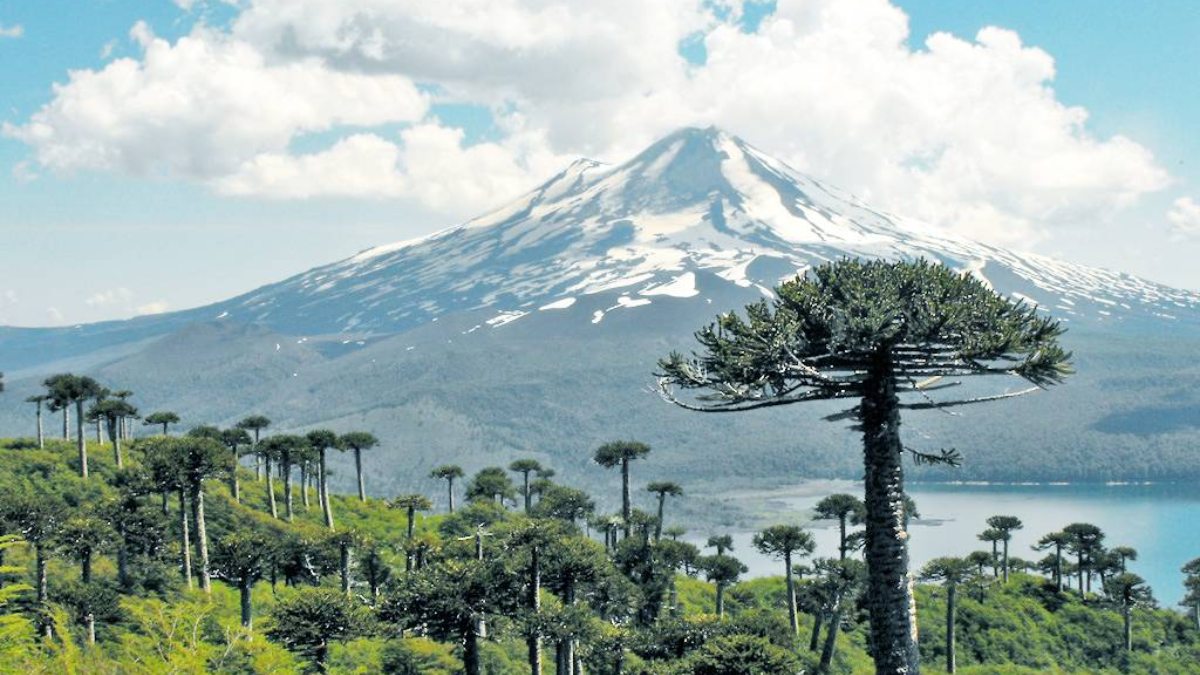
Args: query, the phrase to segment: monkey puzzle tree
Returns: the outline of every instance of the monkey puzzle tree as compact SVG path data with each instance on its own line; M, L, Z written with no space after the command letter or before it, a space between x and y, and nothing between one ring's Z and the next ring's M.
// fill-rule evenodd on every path
M709 412L733 412L809 401L857 399L858 404L831 419L855 419L864 439L866 535L872 651L878 673L915 673L920 669L912 622L905 519L902 456L906 450L918 461L956 464L960 457L953 450L931 455L903 447L899 431L901 410L945 408L1014 397L1060 381L1070 372L1069 354L1057 344L1063 331L1058 322L1033 308L1001 296L977 278L926 261L906 262L845 260L816 267L809 275L781 284L773 301L763 300L747 307L745 318L730 312L695 334L704 352L690 357L674 352L659 363L660 387L664 398L685 408ZM959 384L944 378L1011 374L1028 380L1034 387L996 395L934 400L930 394ZM705 392L689 400L681 399L680 389ZM920 395L920 400L901 399L906 392Z
M792 633L798 633L799 627L796 606L796 596L793 565L794 557L811 555L815 548L815 543L811 535L800 527L791 525L775 525L767 528L761 532L754 535L753 544L762 554L784 560L788 615Z
M838 560L827 558L815 561L814 566L819 575L817 583L822 587L822 595L826 602L826 612L829 617L828 629L819 662L817 672L826 674L830 672L838 635L846 607L851 604L863 588L866 572L864 563L854 559Z
M522 478L522 486L521 490L524 500L524 511L526 514L530 513L532 505L532 494L530 486L530 475L543 469L540 463L533 459L526 458L513 461L509 466L510 471L521 474Z
M725 612L725 589L739 580L741 574L747 573L748 569L742 562L735 558L721 553L715 555L699 558L697 565L704 573L707 580L715 584L716 590L715 612L719 617L723 617Z
M683 488L676 483L669 481L655 481L647 485L647 491L656 495L657 503L657 520L655 526L654 540L657 541L661 539L664 523L664 507L667 496L676 497L681 497L684 493Z
M1014 531L1023 529L1023 522L1015 516L995 515L987 519L987 524L1000 534L1000 540L1002 544L1002 567L1004 584L1008 582L1009 574L1009 545Z
M849 494L834 494L821 499L814 507L815 514L818 519L829 520L837 520L839 524L839 559L845 559L850 548L847 528L848 524L858 525L862 523L865 515L865 508L861 500Z
M1185 576L1184 585L1187 592L1180 604L1191 609L1196 627L1200 631L1200 558L1195 558L1182 566L1181 571Z
M1132 651L1133 646L1132 635L1132 611L1136 606L1152 605L1154 601L1150 591L1145 582L1140 576L1129 573L1121 573L1105 581L1105 592L1111 603L1117 606L1122 615L1123 623L1123 647L1126 652Z
M230 488L232 496L237 503L241 503L241 497L240 482L238 472L238 464L241 457L241 449L251 444L251 437L245 429L235 427L221 431L220 440L230 452L233 464L230 473Z
M284 481L284 495L285 519L290 523L294 517L294 506L293 471L295 463L309 445L306 437L288 434L283 434L269 437L260 443L260 450L279 463Z
M941 557L928 562L921 571L921 580L942 583L946 590L947 598L946 621L946 669L948 673L956 673L955 641L956 637L956 608L957 586L969 580L976 572L975 564L965 558Z
M603 445L594 452L594 461L601 466L607 468L620 467L622 478L622 517L625 521L623 534L627 538L630 533L631 504L630 485L630 462L643 457L650 452L650 448L645 444L635 441L615 441Z
M595 511L595 504L586 492L565 486L552 484L543 489L543 493L537 504L533 506L531 514L538 517L558 519L573 525L582 520L586 521Z
M80 563L80 580L85 584L91 583L94 556L113 545L117 537L115 530L103 518L87 513L78 513L65 519L55 537L59 550Z
M39 394L26 397L25 402L34 404L36 409L36 437L38 445L40 449L45 447L45 442L43 422L43 409L44 405L51 397L46 394ZM0 391L3 391L3 385L0 381Z
M181 420L177 413L170 411L156 411L143 418L143 426L160 426L163 436L169 435L169 426L173 424L178 424Z
M716 549L718 555L724 555L726 551L733 550L733 541L731 535L713 535L708 538L705 545L707 547Z
M270 543L264 535L251 531L231 533L221 538L215 543L212 563L214 576L236 587L240 594L241 625L251 629L253 622L252 589L254 584L262 578L269 562Z
M105 424L110 439L113 445L115 465L120 468L124 466L121 444L121 428L124 424L124 420L138 414L137 409L126 401L115 398L109 398L98 401L91 409Z
M369 624L369 616L365 607L343 594L331 589L311 589L296 594L278 603L272 613L272 624L267 636L311 660L319 671L324 672L330 642L351 639L362 633Z
M180 464L182 483L189 494L192 513L192 519L196 529L196 543L199 561L201 587L207 593L211 592L210 575L210 566L205 508L204 480L215 478L220 478L234 468L226 449L219 441L204 437L186 437L179 439L173 439L178 448L176 456Z
M374 435L367 432L357 431L342 435L338 440L339 447L353 451L354 455L358 493L360 501L366 501L364 478L362 463L362 452L375 447L380 443Z
M1071 543L1071 536L1062 530L1045 535L1033 546L1034 550L1041 551L1054 548L1053 558L1054 556L1053 578L1058 592L1062 592L1064 587L1063 575L1063 550Z
M497 467L485 467L478 472L467 485L466 493L467 499L473 501L490 500L502 505L508 500L512 500L516 493L515 487L503 468Z
M1119 562L1119 570L1123 573L1128 572L1127 568L1128 562L1138 560L1138 550L1128 546L1116 546L1109 551L1112 555L1116 556Z
M18 535L35 550L35 577L36 601L40 607L47 601L48 585L48 561L67 515L65 504L58 496L32 492L27 489L16 493L3 495L3 518L13 532Z
M272 422L269 418L261 415L251 415L240 420L234 427L252 433L255 446L259 443L262 431L270 426ZM261 479L262 475L262 469L261 456L259 456L256 462L255 467L256 478Z
M84 402L96 398L104 388L96 381L89 377L70 374L61 374L50 377L44 381L52 400L66 411L70 405L74 405L76 417L77 446L80 465L80 475L84 478L88 477L88 461L86 436L84 432Z
M1005 536L1004 532L996 528L989 527L977 535L977 539L983 542L990 543L992 560L993 576L999 577L1000 573L1000 562L999 545Z
M528 575L526 581L526 604L525 609L532 618L527 636L528 658L531 674L536 675L541 673L541 638L537 618L541 608L542 555L556 540L566 535L560 524L551 521L534 519L520 525L509 534L504 547L522 558L517 564L527 563Z
M308 432L306 437L310 445L317 451L318 459L318 493L323 512L326 527L334 530L334 523L328 489L327 451L338 447L338 436L331 431L326 429L318 429Z
M447 484L448 500L448 512L453 514L455 509L454 496L454 481L464 476L464 471L460 466L454 465L443 465L437 467L431 471L430 478L441 480L445 480Z
M405 510L406 516L406 540L410 540L414 537L415 519L415 515L416 511L426 511L433 507L430 500L423 495L417 494L407 494L399 496L392 500L388 505L392 508Z
M1070 538L1067 550L1076 555L1079 580L1079 591L1081 598L1087 592L1091 592L1091 580L1094 564L1103 548L1102 544L1105 536L1102 530L1094 524L1086 523L1073 523L1062 529Z

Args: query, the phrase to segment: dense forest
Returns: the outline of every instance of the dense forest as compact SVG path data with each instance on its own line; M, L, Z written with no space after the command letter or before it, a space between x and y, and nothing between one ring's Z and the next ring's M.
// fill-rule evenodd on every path
M97 442L92 422L85 427L88 476L83 477L79 439L14 439L0 447L0 513L5 533L0 571L0 671L57 673L269 673L316 671L351 673L716 673L871 672L860 548L862 503L850 495L832 495L811 515L844 523L840 550L818 552L799 523L764 528L754 545L779 558L780 577L748 579L725 537L713 537L702 550L681 540L684 530L671 517L671 502L686 486L637 482L637 461L651 450L638 443L611 443L596 450L594 460L629 476L629 490L649 491L658 509L598 514L588 493L554 482L551 468L523 460L467 476L451 465L434 472L454 501L454 512L431 513L429 495L400 495L390 500L324 493L320 467L321 451L369 447L367 434L267 434L269 421L252 416L236 429L201 427L177 435L164 414L151 435L131 441L121 420L110 425L116 441ZM1200 657L1200 633L1194 616L1156 607L1148 588L1121 570L1132 550L1104 545L1102 531L1082 523L1045 537L1046 558L1030 562L1004 550L1014 523L1002 517L981 525L982 550L966 559L942 559L923 569L915 592L925 670L939 673L953 652L958 671L969 673L1072 672L1192 673ZM1200 600L1200 560L1185 570L1190 602ZM947 652L948 618L953 617L954 647Z

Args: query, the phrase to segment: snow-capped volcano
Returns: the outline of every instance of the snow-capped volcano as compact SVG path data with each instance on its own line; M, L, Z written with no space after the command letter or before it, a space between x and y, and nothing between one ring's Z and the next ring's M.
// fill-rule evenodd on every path
M872 208L856 198L812 179L721 130L686 128L666 137L617 167L582 159L523 197L482 217L419 239L378 247L220 305L221 314L298 334L391 334L457 311L490 308L496 312L495 327L534 311L566 308L588 295L617 294L616 310L652 305L658 297L697 297L697 274L767 293L779 280L816 263L844 256L930 258L979 276L1003 292L1029 299L1069 320L1091 321L1139 319L1194 320L1200 296L1119 274L980 244Z

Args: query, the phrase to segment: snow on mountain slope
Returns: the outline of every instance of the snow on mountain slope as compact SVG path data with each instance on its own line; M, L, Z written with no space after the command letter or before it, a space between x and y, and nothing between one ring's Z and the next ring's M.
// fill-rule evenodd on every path
M612 311L650 305L663 297L697 297L696 273L710 273L729 283L766 292L780 280L814 264L844 256L935 259L986 279L1000 291L1031 300L1070 321L1097 322L1135 320L1200 322L1200 296L1126 275L1006 250L956 237L923 224L875 210L854 197L809 178L721 130L688 128L664 138L624 164L613 167L582 159L529 194L485 216L419 239L378 247L218 305L212 315L265 323L291 334L386 334L399 332L457 311L491 308L496 317L486 325L495 329L538 312L569 308L577 299L598 294L617 294ZM599 323L605 311L595 311L584 318Z

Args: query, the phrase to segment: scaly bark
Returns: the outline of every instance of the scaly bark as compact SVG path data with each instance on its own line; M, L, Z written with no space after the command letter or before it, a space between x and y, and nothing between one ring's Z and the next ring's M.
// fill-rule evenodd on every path
M196 532L196 544L199 561L199 572L201 588L207 593L211 593L211 579L204 504L204 494L202 485L198 484L192 488L191 500L192 514Z
M865 548L869 582L868 604L870 617L872 651L878 675L917 675L919 671L915 617L912 613L913 600L908 572L907 532L904 521L902 447L899 435L900 420L893 365L888 352L880 350L868 370L861 404L864 439L866 538Z

